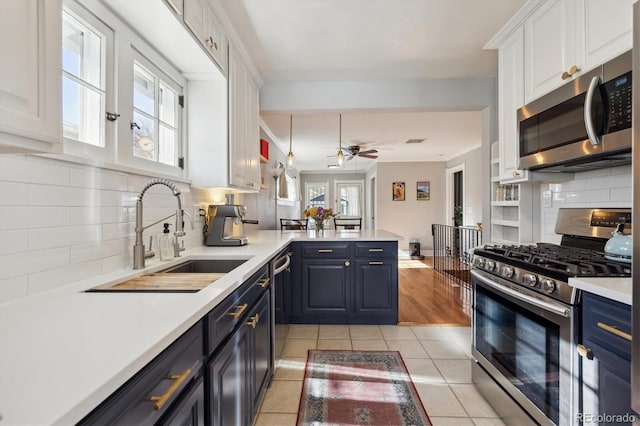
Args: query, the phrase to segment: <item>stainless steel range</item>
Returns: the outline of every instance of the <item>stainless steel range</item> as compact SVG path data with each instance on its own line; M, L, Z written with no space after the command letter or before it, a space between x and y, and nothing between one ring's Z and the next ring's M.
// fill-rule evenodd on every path
M631 231L631 209L559 209L555 232L562 235L561 245L540 243L534 246L514 246L490 245L474 250L472 277L474 289L473 342L472 354L475 360L473 378L476 385L502 416L506 424L542 424L568 425L576 423L575 412L578 407L577 352L573 349L579 325L579 312L580 292L568 284L569 278L580 277L631 276L630 264L605 259L604 245L618 223L625 223L627 232ZM505 391L512 399L505 398Z

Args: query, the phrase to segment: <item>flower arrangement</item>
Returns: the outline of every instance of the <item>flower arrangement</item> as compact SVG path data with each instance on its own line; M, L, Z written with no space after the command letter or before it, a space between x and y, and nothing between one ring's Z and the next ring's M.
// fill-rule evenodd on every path
M303 213L304 218L311 218L315 220L317 230L320 230L324 228L324 221L338 215L334 213L332 208L314 207L309 207Z

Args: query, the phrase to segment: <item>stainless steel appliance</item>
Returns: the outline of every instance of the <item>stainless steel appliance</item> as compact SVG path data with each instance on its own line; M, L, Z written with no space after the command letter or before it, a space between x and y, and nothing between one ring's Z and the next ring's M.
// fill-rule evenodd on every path
M574 79L550 93L518 109L520 168L534 170L543 169L547 171L572 172L631 163L632 81L632 53L628 52Z
M570 425L574 423L574 414L579 406L578 379L577 375L578 355L574 349L579 323L578 307L581 292L568 285L569 277L630 276L630 264L605 259L604 245L617 223L624 223L631 229L631 209L559 209L555 232L563 236L560 245L543 243L533 246L514 246L488 245L474 251L472 278L474 289L473 342L472 353L474 360L473 379L479 389L501 414L506 424ZM513 400L505 404L505 391Z
M244 231L244 223L258 224L257 220L246 220L242 218L246 213L246 206L234 205L224 204L226 205L209 205L208 210L208 218L204 233L206 246L239 246L248 244L248 239Z
M640 283L640 262L633 262L633 295L632 304L633 308L632 321L632 401L632 408L640 415ZM640 150L636 149L633 154L633 216L634 220L640 220ZM636 95L633 100L634 108L636 112L633 117L633 139L637 144L640 140L640 120L637 115L640 107L640 97ZM640 6L637 2L633 5L634 31L633 40L635 46L640 46ZM633 236L633 255L635 259L640 259L640 236L636 232ZM636 48L633 55L633 67L636 71L640 69L640 49ZM640 84L640 73L636 72L633 77L635 84Z

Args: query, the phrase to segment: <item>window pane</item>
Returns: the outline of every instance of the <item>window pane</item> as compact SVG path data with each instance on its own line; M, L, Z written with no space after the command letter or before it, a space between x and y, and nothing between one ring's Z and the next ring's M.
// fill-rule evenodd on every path
M65 76L63 79L63 92L64 96L63 109L63 136L70 139L97 146L103 146L101 134L103 123L103 94L92 89L84 86L72 80Z
M134 142L133 147L133 152L134 156L151 160L153 160L155 156L155 143L154 120L134 110L133 117L134 121L140 128L133 127L133 138Z
M176 133L174 129L161 124L159 128L159 143L158 162L174 166L176 165Z
M308 207L326 207L326 188L324 184L307 184L307 190L306 199Z
M134 108L138 109L150 115L155 116L155 77L136 63L134 66Z
M361 186L359 185L339 184L338 188L339 196L339 214L345 216L353 216L357 217L361 216L360 200L361 198Z
M92 29L67 13L63 11L63 36L62 45L63 51L62 60L63 70L97 88L102 88L102 38Z
M160 85L159 113L159 119L170 126L175 127L176 94L174 90L169 87L163 82L161 80Z

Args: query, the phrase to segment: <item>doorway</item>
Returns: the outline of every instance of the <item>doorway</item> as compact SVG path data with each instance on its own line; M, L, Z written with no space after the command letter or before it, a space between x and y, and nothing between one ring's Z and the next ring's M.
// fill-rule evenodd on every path
M342 217L363 217L364 213L363 193L364 181L360 180L348 181L335 180L335 200L336 208L333 210Z
M465 198L465 176L464 172L465 168L465 163L460 164L446 169L446 203L445 214L446 214L444 223L448 225L460 226L464 226Z

